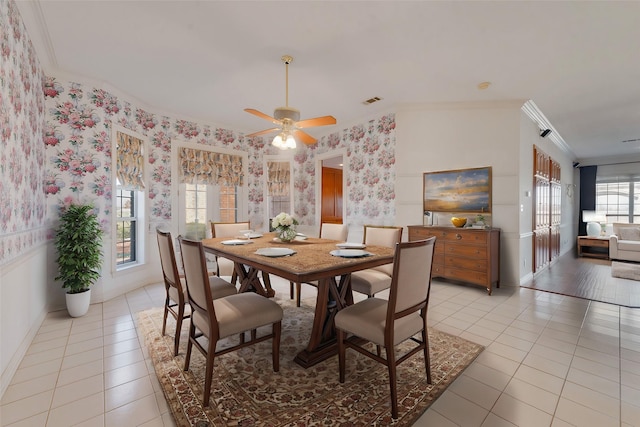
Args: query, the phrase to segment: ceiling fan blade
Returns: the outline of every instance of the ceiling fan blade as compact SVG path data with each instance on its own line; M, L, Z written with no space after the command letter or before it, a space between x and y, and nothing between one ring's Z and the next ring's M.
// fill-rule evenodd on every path
M331 125L336 124L336 119L332 116L321 116L323 117L318 117L310 119L307 119L296 122L296 127L301 128L320 126Z
M272 129L267 129L257 132L247 135L245 136L248 137L253 137L262 135L277 131L280 131L280 128L270 128Z
M294 130L293 133L294 138L304 143L304 144L311 145L317 142L317 140L310 135L300 130Z
M264 119L270 121L275 124L279 124L282 122L266 114L254 109L247 108L243 110L245 111L256 116Z

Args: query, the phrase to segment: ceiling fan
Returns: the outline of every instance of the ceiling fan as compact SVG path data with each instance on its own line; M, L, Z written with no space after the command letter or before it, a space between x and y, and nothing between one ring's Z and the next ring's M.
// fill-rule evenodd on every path
M273 141L273 145L281 149L296 148L296 138L309 146L318 141L310 135L299 129L320 126L331 125L336 124L336 119L332 116L325 116L302 120L299 120L300 116L299 110L288 106L288 66L293 61L293 57L286 55L280 57L285 65L286 73L286 93L285 106L276 108L272 117L255 109L246 108L244 111L269 121L278 126L278 127L267 129L247 135L248 137L252 137L279 131Z

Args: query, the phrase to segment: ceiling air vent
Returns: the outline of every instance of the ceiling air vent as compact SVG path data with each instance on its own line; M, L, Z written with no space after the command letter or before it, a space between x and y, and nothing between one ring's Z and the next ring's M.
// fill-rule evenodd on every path
M633 139L623 140L622 143L629 143L640 142L640 138L635 138L637 139Z
M371 104L379 101L383 99L379 97L374 97L369 99L368 99L364 101L363 102L364 105L369 105Z

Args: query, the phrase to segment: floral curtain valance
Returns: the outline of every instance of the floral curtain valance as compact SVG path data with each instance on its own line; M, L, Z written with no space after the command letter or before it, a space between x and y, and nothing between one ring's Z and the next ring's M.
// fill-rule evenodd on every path
M116 136L117 154L117 161L116 174L121 186L135 190L142 190L145 188L143 180L144 169L143 144L142 140L121 132L117 132Z
M268 173L267 180L268 196L289 196L290 192L290 165L288 161L278 162L273 162L267 162Z
M234 186L243 186L243 176L242 157L240 156L220 153L204 150L193 149L185 147L181 147L180 152L180 182L190 184L204 184Z

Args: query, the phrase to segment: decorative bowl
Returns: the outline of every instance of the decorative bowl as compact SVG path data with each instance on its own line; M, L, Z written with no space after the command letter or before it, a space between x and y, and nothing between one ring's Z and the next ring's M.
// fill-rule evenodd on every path
M464 227L467 221L467 218L452 217L451 220L452 224L456 227Z

